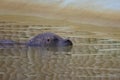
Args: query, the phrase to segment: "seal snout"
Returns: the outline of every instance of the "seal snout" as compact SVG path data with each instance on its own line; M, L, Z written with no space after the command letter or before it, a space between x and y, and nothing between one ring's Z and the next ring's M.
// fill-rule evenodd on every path
M64 40L64 45L67 46L72 46L73 44L69 39L65 39L67 40Z

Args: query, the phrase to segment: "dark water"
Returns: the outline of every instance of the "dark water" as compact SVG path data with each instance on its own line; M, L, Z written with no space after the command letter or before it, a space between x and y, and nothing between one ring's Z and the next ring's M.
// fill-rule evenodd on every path
M39 47L33 47L17 46L19 45L14 46L10 46L5 48L1 48L0 51L0 80L120 80L120 42L106 39L86 38L83 38L79 39L81 43L74 45L72 49L64 49L62 48L55 50L52 48L42 49Z
M15 40L19 39L24 42L26 38L33 36L39 33L44 32L51 31L57 33L62 36L64 37L68 37L72 40L74 44L72 48L56 48L58 49L50 48L31 47L19 46L20 45L8 46L0 47L0 80L120 80L120 40L117 40L109 38L109 34L106 36L103 35L103 38L99 38L95 36L102 36L102 34L94 34L89 32L79 31L75 31L66 27L62 28L56 27L47 28L49 27L31 26L13 26L9 25L5 26L5 25L0 27L1 28L0 33L0 39L4 38L5 39L10 39L8 38Z

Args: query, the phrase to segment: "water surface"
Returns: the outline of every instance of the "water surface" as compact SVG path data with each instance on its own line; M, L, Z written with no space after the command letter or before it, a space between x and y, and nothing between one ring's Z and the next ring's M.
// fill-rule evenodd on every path
M39 33L46 32L53 32L63 37L68 38L72 40L74 44L72 48L68 49L60 48L56 50L53 49L55 48L48 48L42 49L39 47L29 47L16 45L12 46L1 47L0 50L0 80L120 80L120 40L118 39L113 39L110 34L103 33L98 32L94 32L78 30L74 30L73 28L69 27L52 26L52 27L48 25L44 26L40 25L7 25L9 24L3 26L3 25L0 26L1 30L0 31L0 39L11 39L17 41L24 42L31 38ZM96 35L100 36L102 37L96 37L98 36Z

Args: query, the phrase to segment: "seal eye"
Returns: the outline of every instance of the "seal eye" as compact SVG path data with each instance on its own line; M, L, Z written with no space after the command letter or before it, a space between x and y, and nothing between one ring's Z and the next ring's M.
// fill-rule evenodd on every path
M47 39L48 42L50 42L50 39Z

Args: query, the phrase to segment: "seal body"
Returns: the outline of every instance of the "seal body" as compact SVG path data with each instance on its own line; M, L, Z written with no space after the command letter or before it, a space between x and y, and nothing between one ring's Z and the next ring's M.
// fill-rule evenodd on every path
M0 40L0 44L12 45L16 43L15 41L9 40Z
M68 39L64 39L61 37L53 33L48 32L46 33L39 34L28 41L27 44L29 46L41 46L46 47L44 46L51 47L57 47L60 46L58 47L67 46L72 46L73 45L71 41Z
M16 42L11 40L0 40L0 48L7 48L15 46L13 45L16 44Z

